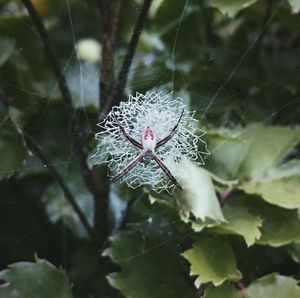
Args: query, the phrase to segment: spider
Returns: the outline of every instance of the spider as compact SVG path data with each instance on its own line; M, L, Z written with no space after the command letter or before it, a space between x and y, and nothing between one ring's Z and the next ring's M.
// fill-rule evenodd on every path
M137 141L127 133L120 123L115 115L114 116L121 131L126 139L132 144L142 150L121 172L115 176L110 179L110 183L118 180L134 168L140 161L145 160L151 160L153 159L169 178L178 189L183 190L183 189L159 156L155 153L155 149L167 143L175 134L183 115L184 111L183 110L176 124L168 135L159 141L157 139L154 129L148 126L144 128L141 134L141 143Z

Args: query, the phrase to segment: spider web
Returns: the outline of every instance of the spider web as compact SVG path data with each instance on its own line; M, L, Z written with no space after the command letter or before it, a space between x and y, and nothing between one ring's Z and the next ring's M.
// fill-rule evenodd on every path
M68 13L68 22L62 30L68 30L73 46L67 58L62 61L64 65L64 73L67 77L72 90L75 94L76 101L76 105L81 107L84 117L79 118L84 122L87 134L95 134L96 128L90 120L90 115L94 113L86 105L87 97L90 103L96 104L95 98L98 98L98 91L95 85L99 79L94 78L99 76L98 66L81 61L76 53L74 45L82 38L91 37L76 31L76 25L78 13L72 5L71 1L65 0L65 8ZM227 87L238 70L242 67L244 62L248 59L249 53L262 33L267 29L271 21L278 13L284 1L280 1L269 20L257 33L241 57L237 59L234 67L222 84L211 86L216 91L203 108L196 111L201 115L200 120L203 121L214 107L216 103L224 102L230 103L237 94L231 92ZM43 110L37 122L32 128L35 130L43 130L46 134L50 132L50 138L53 134L62 137L69 133L51 128L39 128L46 114L47 115L55 114L57 108L51 104L57 100L55 94L57 93L58 82L55 81L47 94L42 93L34 90L24 88L7 81L3 72L0 80L3 85L17 90L25 95L32 95L37 102L42 101L44 105ZM183 90L176 89L176 83L178 79L178 69L182 69L183 65L177 63L178 58L177 53L178 48L185 46L180 42L180 37L185 34L193 38L198 38L197 33L193 32L184 32L180 29L188 14L188 8L191 1L187 0L182 3L181 12L176 23L176 33L172 36L173 42L173 46L171 52L171 77L167 80L161 82L167 90L169 85L175 94L186 95L187 103L190 96ZM72 179L71 169L77 162L76 158L72 152L71 147L69 157L64 159L54 155L46 146L42 149L55 160L52 164L62 172L66 178ZM23 235L16 241L9 246L0 251L1 256L6 254L16 246L21 246L30 237L34 236L36 232L42 229L55 219L50 218L49 220L38 226ZM284 104L278 109L274 109L272 102L266 112L267 116L259 120L262 122L267 122L272 119L281 111L286 108L299 103L299 99L295 98ZM133 64L131 70L131 74L138 72L140 69L140 62L143 58L146 65L156 59L160 61L169 60L168 55L161 54L161 56L154 57L150 55L142 57L138 55ZM139 83L132 80L128 92L132 89L138 89L141 83L147 85L153 81L154 72L152 67L152 70L141 77ZM22 175L26 176L26 174L46 169L44 165L31 165L28 162L24 167L20 168L18 172ZM112 204L116 210L115 213L119 216L125 205L113 189L112 197L116 200ZM66 238L62 236L61 243L62 251L65 256L63 259L68 260L68 250ZM137 8L136 7L128 6L123 9L129 13ZM79 204L86 206L84 200L89 200L85 197L81 197ZM163 245L174 240L174 238L170 238L158 244ZM34 108L36 103L31 104L24 109L28 111ZM27 27L32 28L29 20L22 20ZM157 248L157 245L155 247L142 251L140 255ZM67 209L71 207L63 201L61 206ZM116 72L121 63L121 59L117 59ZM193 98L197 97L201 98L204 95L193 93ZM223 91L228 95L225 98L220 96ZM218 47L218 51L227 51L221 47ZM217 58L217 56L208 58L209 61ZM66 224L62 224L62 229L67 229ZM85 12L88 16L88 8L84 7ZM92 35L97 38L96 29ZM209 148L212 155L215 148ZM35 31L31 32L39 39ZM119 41L125 37L119 36ZM22 203L17 203L22 209ZM21 56L23 49L19 49ZM131 258L137 257L137 255L133 255ZM172 225L173 221L167 224ZM6 204L3 200L1 204ZM67 267L66 261L64 266Z

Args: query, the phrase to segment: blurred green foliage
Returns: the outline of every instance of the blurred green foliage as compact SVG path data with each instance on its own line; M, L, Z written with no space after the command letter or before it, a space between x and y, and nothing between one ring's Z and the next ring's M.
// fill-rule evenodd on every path
M0 297L90 297L142 297L271 298L300 297L299 279L300 243L300 150L300 86L299 82L300 52L300 0L231 0L154 0L133 61L126 90L127 94L155 89L172 91L183 98L199 119L199 127L207 132L204 138L211 154L206 156L204 169L186 161L183 166L193 179L185 182L184 191L173 195L153 193L147 189L131 190L117 184L111 188L110 225L114 229L110 238L102 248L89 239L79 219L45 165L26 145L24 136L30 135L36 140L49 162L62 176L73 193L89 222L93 224L94 208L91 196L83 182L77 160L72 149L67 107L63 101L40 39L21 1L7 1L0 2L0 83L10 101L0 93L0 230ZM75 47L78 41L90 38L102 43L103 31L97 0L69 1L34 0L34 4L50 33L77 107L80 125L92 154L96 148L94 135L97 131L99 70L107 61L90 62L77 59ZM115 73L120 69L142 1L130 0L124 2L120 16L115 59ZM120 219L127 202L133 202L125 220Z

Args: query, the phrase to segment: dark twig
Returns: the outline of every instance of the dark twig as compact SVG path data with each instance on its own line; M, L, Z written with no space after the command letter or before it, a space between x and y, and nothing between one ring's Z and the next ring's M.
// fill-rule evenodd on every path
M50 61L50 64L56 77L64 100L68 107L69 111L70 124L71 132L74 137L72 140L74 149L78 157L81 169L82 174L86 185L89 190L93 195L95 199L100 200L101 198L101 192L99 188L99 184L93 172L89 167L87 161L88 156L88 152L84 144L83 137L78 124L78 120L69 88L68 87L66 81L59 63L58 57L51 41L48 33L42 21L30 0L22 0L23 3L28 11L35 26L41 38L45 48L47 54Z
M111 234L112 236L116 234L120 231L124 230L126 227L127 222L131 211L134 204L139 200L140 200L143 195L144 194L137 196L135 196L129 200L125 209L123 210L121 219L120 220L115 228L113 229ZM109 244L109 238L107 238L105 242L103 244L100 250L100 251L104 251L107 247Z
M218 193L218 197L219 201L221 207L223 207L230 198L232 193L232 190L227 190L229 191L226 191Z
M1 86L0 87L0 99L1 101L8 110L9 107L12 103L13 102L11 98L7 96L7 95Z
M42 151L39 146L36 142L32 137L25 133L24 134L25 142L32 151L42 162L47 168L50 172L61 188L66 198L69 202L78 216L82 224L85 228L92 240L93 238L93 231L86 218L84 214L77 203L72 193L64 181L64 180L53 166L49 163L47 158ZM13 105L13 100L5 93L4 89L0 86L0 99L4 104L7 109Z
M126 208L123 212L122 217L119 224L118 230L123 230L125 227L128 220L129 215L131 210L132 210L133 205L139 200L140 200L142 196L135 196L129 200L127 204Z
M44 164L50 172L55 180L56 180L63 192L66 198L78 216L82 224L85 228L92 240L94 236L93 231L93 230L88 221L85 215L80 208L75 199L73 195L68 187L65 183L64 180L53 166L49 163L47 158L42 151L39 146L34 139L30 136L26 134L24 134L25 141L28 146L33 152Z
M118 103L124 91L127 81L130 68L136 49L139 39L141 33L143 29L152 1L153 0L144 0L139 16L133 31L132 37L129 44L120 73L119 73L116 85L110 92L109 96L102 109L100 116L100 120L104 120L107 114L110 110L112 106Z
M152 0L145 0L140 12L125 58L115 88L114 67L114 56L116 44L116 35L118 31L118 24L123 0L119 0L113 8L112 4L110 0L98 0L101 12L102 19L103 33L102 48L103 46L100 84L100 97L99 97L101 112L99 116L100 121L104 120L111 108L116 102L117 94L121 94L125 87L129 70L136 48L137 44L145 22ZM109 191L109 181L107 175L107 168L103 166L99 168L99 176L102 183L102 203L96 200L94 209L95 227L95 231L100 231L103 227L107 230L103 232L107 235L108 225L108 213ZM114 92L119 89L118 93Z
M269 22L271 17L272 17L273 0L265 0L265 10L261 25L260 30L261 33L260 33L256 42L256 44L253 50L253 59L256 63L259 58L260 53L263 39L264 35L265 37L266 31L264 29Z
M236 286L239 290L244 291L246 290L246 286L244 284L242 280L240 280L236 282Z
M98 0L101 14L103 36L102 37L102 60L100 72L99 93L99 104L100 108L106 104L111 88L113 85L115 80L114 73L114 57L116 45L116 36L118 31L118 27L123 0L119 0L116 2L110 0ZM109 218L108 220L109 192L110 188L107 173L107 167L102 166L98 168L99 181L101 181L101 200L94 200L94 227L97 237L105 242L109 234ZM112 4L116 3L116 5Z
M112 7L112 4L110 0L99 0L99 4L101 13L102 21L103 32L102 41L102 61L100 73L99 103L101 107L107 100L110 90L113 85L115 80L114 73L114 56L116 45L116 36L118 31L118 27L123 0L118 0L115 7Z
M205 0L200 0L199 3L201 8L203 21L205 32L206 41L209 43L216 43L218 39L216 35L214 34L211 23L212 19L210 15L209 9L211 8L207 7L206 2Z
M212 286L212 283L204 283L206 284L201 284L201 285L197 291L197 297L203 297L205 293L206 289L207 289Z

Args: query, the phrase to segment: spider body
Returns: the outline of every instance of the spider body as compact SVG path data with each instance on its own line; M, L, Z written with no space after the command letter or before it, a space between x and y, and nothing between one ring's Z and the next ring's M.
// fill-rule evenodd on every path
M117 175L111 178L111 182L117 181L135 167L140 161L145 160L151 160L153 159L169 178L178 189L182 190L181 185L177 182L176 178L172 175L170 171L161 159L155 152L155 149L165 144L173 137L176 132L184 112L183 110L176 124L168 135L159 141L157 139L154 129L148 126L144 128L141 134L141 143L137 141L128 134L122 126L115 115L115 118L120 129L126 139L135 146L141 149L140 153Z
M141 143L143 147L143 151L145 152L150 151L154 152L155 146L156 148L157 140L156 135L154 129L148 126L142 131L141 136Z

